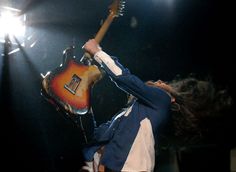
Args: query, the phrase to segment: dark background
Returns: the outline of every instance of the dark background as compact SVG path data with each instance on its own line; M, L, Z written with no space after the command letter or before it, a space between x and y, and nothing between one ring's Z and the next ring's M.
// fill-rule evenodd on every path
M19 51L10 55L4 54L19 47L16 45L7 46L1 42L1 58L0 62L1 68L0 72L1 100L1 138L4 163L9 172L13 169L35 172L51 172L68 171L73 172L78 170L82 163L81 149L83 141L80 129L75 126L71 121L65 118L50 104L40 94L42 79L40 75L58 67L62 62L62 51L70 45L76 45L75 55L79 60L83 54L81 48L88 39L93 38L100 27L101 21L105 19L109 13L108 7L112 1L104 0L72 0L68 1L60 0L13 0L8 2L11 7L21 9L27 16L27 28L26 37L32 36L32 39L18 40L25 42L25 46ZM202 78L210 77L220 87L228 89L234 99L234 84L233 41L235 41L235 31L234 24L235 20L233 16L234 9L231 1L195 0L127 0L125 9L124 16L115 19L104 38L101 45L108 54L117 56L123 65L129 67L130 71L138 76L143 80L158 79L169 81L177 75L184 76L193 73ZM180 152L182 158L180 164L182 171L220 171L225 172L229 171L229 150L235 146L234 137L235 123L232 111L231 116L222 121L222 126L221 134L214 136L223 143L223 147L212 147L207 144ZM92 104L97 122L99 124L109 119L126 101L126 95L105 77L95 85L92 91ZM160 171L162 166L171 164L163 158L159 163ZM36 42L34 48L29 46ZM6 5L2 1L0 5ZM87 127L91 127L88 122Z

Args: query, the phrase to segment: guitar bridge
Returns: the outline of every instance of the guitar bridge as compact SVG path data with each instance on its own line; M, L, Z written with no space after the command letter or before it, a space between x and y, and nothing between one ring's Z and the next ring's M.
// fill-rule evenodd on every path
M70 80L69 84L65 84L64 87L66 89L71 93L74 95L75 95L81 80L75 73L72 77L71 82Z

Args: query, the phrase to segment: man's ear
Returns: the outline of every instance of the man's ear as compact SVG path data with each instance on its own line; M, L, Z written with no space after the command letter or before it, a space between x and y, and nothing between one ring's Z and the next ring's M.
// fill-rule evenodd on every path
M171 103L175 103L176 101L175 97L171 96Z

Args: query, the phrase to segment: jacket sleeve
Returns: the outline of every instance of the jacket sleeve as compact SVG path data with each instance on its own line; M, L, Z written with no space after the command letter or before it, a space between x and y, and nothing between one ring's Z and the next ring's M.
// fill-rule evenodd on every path
M126 68L121 65L116 57L110 56L103 52L99 54L95 54L95 59L101 66L106 72L114 83L121 89L126 92L126 93L131 94L137 98L139 102L140 101L154 108L162 108L169 105L171 101L169 96L166 92L161 89L160 88L146 85L142 80L138 77L134 75Z

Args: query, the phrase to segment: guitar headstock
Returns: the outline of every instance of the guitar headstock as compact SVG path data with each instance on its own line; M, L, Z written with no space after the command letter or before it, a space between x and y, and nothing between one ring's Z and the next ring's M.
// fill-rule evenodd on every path
M109 11L112 16L115 17L123 16L123 10L125 7L125 1L123 0L114 0L113 2L109 7Z

